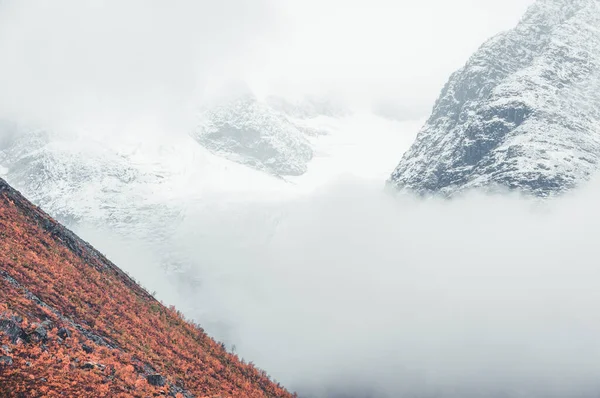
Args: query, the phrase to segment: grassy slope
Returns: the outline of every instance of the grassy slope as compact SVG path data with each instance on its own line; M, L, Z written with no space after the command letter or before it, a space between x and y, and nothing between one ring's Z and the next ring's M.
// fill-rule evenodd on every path
M145 397L149 396L292 397L290 393L270 380L266 373L242 362L205 334L199 326L186 321L175 309L165 307L102 255L29 202L0 179L0 396L92 396L96 397L135 396ZM164 385L155 386L148 383L148 375L157 374L164 378ZM161 377L149 380L163 384Z

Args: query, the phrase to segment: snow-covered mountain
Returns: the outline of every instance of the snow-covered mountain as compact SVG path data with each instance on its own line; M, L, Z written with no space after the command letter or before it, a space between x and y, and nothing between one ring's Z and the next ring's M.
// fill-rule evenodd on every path
M185 213L186 208L197 202L211 203L210 195L217 189L222 192L230 192L232 197L239 195L248 198L255 192L270 194L284 191L287 184L282 180L256 170L232 162L212 154L187 135L176 136L138 137L131 136L91 137L87 135L71 135L32 130L23 130L10 135L5 135L0 150L0 175L57 218L73 227L82 219L91 224L106 225L132 233L136 231L145 236L150 229L157 239L169 235L170 230Z
M528 11L516 28L490 39L471 57L465 66L451 76L435 105L432 114L390 177L389 183L399 188L425 193L440 193L449 195L468 188L498 185L531 193L543 197L563 192L588 179L598 169L600 155L600 0L538 0Z
M319 116L307 119L294 119L267 108L266 116L257 118L265 123L274 121L275 125L265 129L276 135L270 138L276 141L280 122L286 126L297 125L293 133L301 136L301 147L310 149L312 161L302 164L308 171L300 176L277 177L274 172L247 166L243 161L232 161L233 153L225 156L202 145L193 134L139 134L134 132L102 136L76 133L69 134L46 131L0 122L0 176L6 180L59 220L76 229L79 222L117 229L127 235L145 235L151 230L153 239L164 239L188 211L223 203L223 197L230 201L266 197L276 199L309 191L345 174L366 178L381 179L394 163L394 151L398 146L407 147L416 124L394 122L368 114L356 114L344 117ZM264 103L252 100L250 109L263 108ZM312 135L296 131L300 128L320 133Z
M202 113L199 125L194 135L199 142L214 153L236 162L280 176L297 176L305 173L309 162L313 156L313 151L302 129L291 121L282 113L278 112L265 103L261 102L252 94L244 94L233 99L209 108Z
M128 235L132 229L154 230L157 238L168 235L171 227L185 214L187 208L214 202L213 192L248 199L255 195L276 197L293 193L300 182L282 179L283 174L299 176L305 173L315 150L322 154L318 137L344 129L334 118L324 117L308 120L292 119L246 93L205 111L201 116L200 127L189 135L164 133L150 134L130 132L101 136L40 130L0 120L0 175L61 221L73 227L81 220L125 230Z

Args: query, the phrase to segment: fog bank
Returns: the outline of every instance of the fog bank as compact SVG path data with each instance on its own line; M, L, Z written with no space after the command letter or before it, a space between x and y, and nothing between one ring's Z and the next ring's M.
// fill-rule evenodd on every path
M394 197L383 192L381 184L349 179L294 200L242 202L220 201L188 211L173 239L157 251L168 251L181 260L181 268L169 280L153 285L161 298L173 303L248 360L267 370L273 377L305 396L326 397L533 397L596 396L600 386L596 376L600 370L600 317L597 259L600 253L593 236L600 225L600 212L595 207L600 193L596 185L552 202L539 202L513 195L495 196L473 194L451 201ZM148 285L153 271L131 258L119 263ZM117 260L123 255L116 246L108 253Z

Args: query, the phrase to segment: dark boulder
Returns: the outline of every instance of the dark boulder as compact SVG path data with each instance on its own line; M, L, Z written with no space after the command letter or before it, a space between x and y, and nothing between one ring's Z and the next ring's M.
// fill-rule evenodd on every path
M87 362L80 367L83 369L90 369L90 370L95 368L96 366L96 364L91 362Z
M93 353L94 351L93 347L91 347L85 344L82 344L82 347L83 351L89 354Z
M161 387L165 385L166 384L166 380L162 375L158 374L151 374L153 375L148 375L147 378L148 383L154 386L157 386Z
M6 356L0 356L0 366L9 366L13 364L13 361L12 357Z
M64 340L65 339L71 337L71 333L68 329L63 327L58 330L57 335Z
M8 336L12 343L15 344L19 338L24 338L24 333L22 329L15 320L9 319L0 319L0 331Z
M184 398L194 398L194 395L182 387L175 385L171 385L169 391L169 395L174 396L181 396Z
M44 342L46 341L48 337L48 333L46 328L42 326L38 326L30 335L30 339L33 341Z

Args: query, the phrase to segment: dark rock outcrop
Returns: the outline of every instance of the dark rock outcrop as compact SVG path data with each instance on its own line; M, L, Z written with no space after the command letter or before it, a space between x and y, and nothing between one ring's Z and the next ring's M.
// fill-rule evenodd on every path
M30 338L34 340L35 341L43 342L47 340L48 336L48 332L45 327L41 326L39 326L31 333Z
M22 329L17 322L13 319L0 319L0 332L6 334L14 345L20 337L22 339L26 337Z
M0 356L0 367L5 366L10 366L13 364L13 360L12 357L8 356Z
M166 380L162 375L158 374L151 374L153 375L149 375L146 377L149 384L162 387L166 384Z
M70 337L71 337L71 333L68 329L63 327L58 330L57 335L64 340Z

